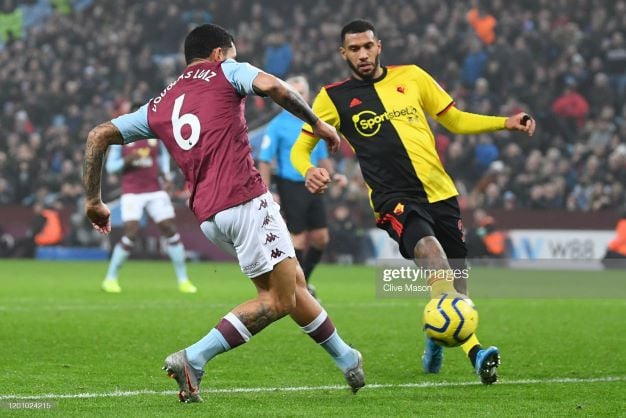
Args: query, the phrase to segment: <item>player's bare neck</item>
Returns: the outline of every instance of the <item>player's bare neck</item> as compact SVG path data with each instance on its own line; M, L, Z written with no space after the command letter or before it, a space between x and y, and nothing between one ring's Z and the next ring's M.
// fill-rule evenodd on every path
M191 62L188 66L188 67L200 64L203 64L215 62L213 59L209 58L206 58L202 59L197 59Z

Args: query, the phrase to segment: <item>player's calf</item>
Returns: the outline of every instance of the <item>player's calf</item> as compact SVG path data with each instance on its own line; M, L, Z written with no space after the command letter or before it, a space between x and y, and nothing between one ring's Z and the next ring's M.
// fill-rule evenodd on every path
M290 314L292 318L301 328L307 334L329 354L343 373L345 378L353 393L355 393L365 385L365 377L362 364L361 354L343 341L328 314L310 294L307 289L303 275L299 272L297 279L296 294L296 305Z

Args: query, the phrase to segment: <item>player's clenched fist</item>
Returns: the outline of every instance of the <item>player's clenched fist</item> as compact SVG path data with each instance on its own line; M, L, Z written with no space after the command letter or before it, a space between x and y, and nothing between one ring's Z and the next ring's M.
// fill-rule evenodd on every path
M325 168L312 167L306 172L305 181L305 186L311 193L318 194L323 193L327 189L329 184L331 180L328 172Z
M524 112L521 112L506 119L505 125L506 129L519 131L525 132L530 136L532 136L535 130L536 126L536 122L531 116Z
M99 232L105 234L109 233L111 231L110 216L110 211L104 203L100 201L100 202L92 204L88 203L85 204L85 211L86 215L90 220L94 228Z

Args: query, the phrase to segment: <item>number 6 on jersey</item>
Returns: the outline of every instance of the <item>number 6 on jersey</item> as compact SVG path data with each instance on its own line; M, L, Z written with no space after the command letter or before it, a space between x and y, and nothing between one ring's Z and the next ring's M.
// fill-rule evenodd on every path
M184 150L189 150L198 142L200 135L201 128L199 118L191 113L180 115L181 108L184 100L185 94L183 94L176 98L173 109L171 119L174 137L178 145ZM184 125L189 125L191 132L188 138L184 138L182 132Z

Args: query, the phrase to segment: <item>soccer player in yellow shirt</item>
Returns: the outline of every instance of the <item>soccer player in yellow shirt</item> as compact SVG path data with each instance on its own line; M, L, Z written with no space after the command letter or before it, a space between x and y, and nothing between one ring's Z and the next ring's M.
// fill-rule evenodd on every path
M343 27L341 34L341 55L351 69L351 78L323 87L313 103L313 110L321 119L337 128L355 150L377 219L377 226L385 230L398 244L403 257L411 259L424 268L450 271L452 260L460 261L463 266L467 251L464 241L456 188L442 165L435 148L435 139L426 119L427 115L454 133L472 134L506 129L533 134L536 122L524 112L510 117L483 116L458 110L453 100L428 73L416 65L384 66L380 64L381 42L372 23L356 19ZM306 188L313 193L324 193L330 181L328 171L310 164L311 151L318 141L306 123L291 152L292 163L305 178ZM483 384L491 384L497 380L496 369L501 361L498 347L483 348L474 334L462 347ZM462 279L452 281L438 275L429 279L432 299L444 294L457 292L467 296L467 283ZM428 338L422 360L425 373L439 373L443 360L442 348Z

